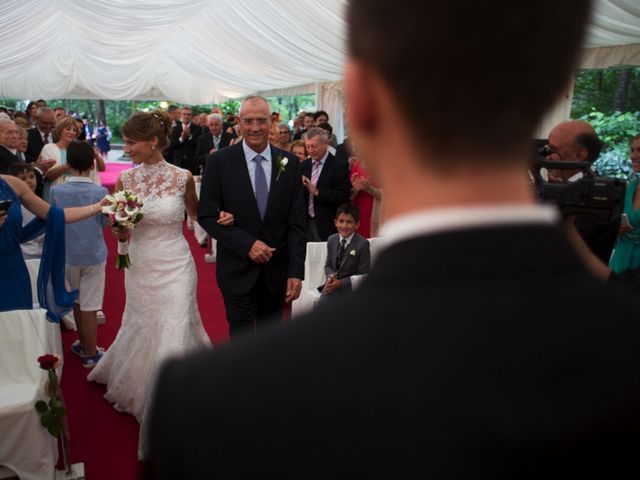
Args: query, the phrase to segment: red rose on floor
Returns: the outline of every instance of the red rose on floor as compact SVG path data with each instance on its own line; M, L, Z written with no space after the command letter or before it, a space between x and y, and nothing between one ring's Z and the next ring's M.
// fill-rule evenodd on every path
M37 358L40 365L40 368L44 370L52 370L55 366L55 365L58 361L58 357L54 355L50 354L46 354Z

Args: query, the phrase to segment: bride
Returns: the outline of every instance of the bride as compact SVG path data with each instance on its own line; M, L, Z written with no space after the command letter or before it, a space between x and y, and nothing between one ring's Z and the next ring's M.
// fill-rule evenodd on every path
M211 347L210 340L202 325L196 299L197 277L194 261L181 228L185 211L194 220L197 216L197 198L192 173L164 162L161 150L167 146L171 120L165 112L157 111L152 113L136 112L127 120L122 129L126 153L140 166L122 172L116 184L116 190L128 190L139 196L143 202L144 217L132 232L129 253L132 265L125 273L126 303L120 329L114 342L88 376L88 380L107 384L105 397L117 410L132 413L141 425L138 452L141 459L145 452L145 419L158 366L168 357ZM219 222L225 226L233 223L233 215L223 213Z

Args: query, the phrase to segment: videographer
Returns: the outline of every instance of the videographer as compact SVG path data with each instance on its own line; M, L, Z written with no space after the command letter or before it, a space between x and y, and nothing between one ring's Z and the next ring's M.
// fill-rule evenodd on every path
M590 270L597 276L612 284L616 284L636 293L640 293L640 264L637 244L634 224L639 224L636 212L636 195L639 190L639 184L637 176L627 186L624 202L625 215L627 215L627 222L621 222L618 241L608 266L592 253L574 226L572 217L565 218L565 222L570 237L576 250ZM630 153L633 169L636 175L640 172L640 134L631 139ZM633 223L628 222L633 218Z
M551 161L584 162L592 164L598 157L602 148L603 144L590 124L584 121L574 120L560 123L553 128L549 134L548 143L544 149L545 159ZM591 215L586 214L574 216L575 227L590 249L604 264L608 264L617 236L619 225L619 219L614 221ZM584 176L583 171L571 169L553 169L548 171L548 181L553 182L576 182Z

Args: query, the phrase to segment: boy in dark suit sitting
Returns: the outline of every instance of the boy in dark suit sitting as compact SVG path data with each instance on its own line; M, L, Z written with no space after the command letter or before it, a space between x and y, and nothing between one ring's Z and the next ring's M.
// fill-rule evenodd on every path
M368 274L370 270L370 246L369 241L355 231L359 226L360 217L358 208L346 202L338 208L334 222L338 232L328 237L327 242L327 259L325 265L326 282L322 288L322 296L333 295L342 292L350 292L352 286L351 282L352 276Z

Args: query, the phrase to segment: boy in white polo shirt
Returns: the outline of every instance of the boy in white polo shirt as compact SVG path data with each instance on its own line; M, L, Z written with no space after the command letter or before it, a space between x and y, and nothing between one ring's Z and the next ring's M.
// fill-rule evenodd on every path
M74 343L71 348L72 352L81 357L85 368L93 368L102 357L102 349L97 347L97 311L102 309L105 284L105 265L107 257L107 249L103 238L104 216L99 215L65 226L66 258L65 276L70 288L79 290L79 296L74 306L74 315L77 324L79 340ZM50 192L51 202L60 208L84 206L98 202L108 194L107 189L94 184L89 176L94 166L94 150L87 142L74 141L67 147L67 162L71 175L64 184L53 187Z

